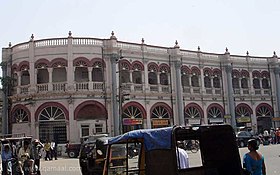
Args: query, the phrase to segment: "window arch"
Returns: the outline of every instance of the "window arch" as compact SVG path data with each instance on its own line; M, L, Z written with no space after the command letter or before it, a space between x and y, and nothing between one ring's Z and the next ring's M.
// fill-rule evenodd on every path
M203 112L199 105L195 104L196 103L192 103L188 105L185 108L185 114L184 112L185 118L203 118Z
M260 89L260 80L258 78L254 78L253 81L253 85L254 89Z
M132 71L133 69L132 75L132 79L133 83L138 84L142 84L142 74L143 68L141 64L136 62L137 63L133 63L132 66Z
M92 81L95 82L103 82L104 80L103 72L104 68L104 67L101 61L96 61L95 63L94 61L92 72Z
M211 88L211 80L209 76L205 76L204 79L204 87L207 88Z
M239 83L239 79L237 78L233 78L232 80L232 84L233 88L240 88Z
M242 78L241 81L241 88L246 88L247 90L248 86L248 82L247 78Z
M220 88L221 87L220 82L220 78L218 77L214 77L213 80L213 84L214 88Z
M191 85L194 87L199 87L199 79L198 75L193 75L191 78Z
M27 111L21 108L16 109L12 114L13 116L13 123L17 123L28 122L29 120L29 116L27 112L25 112Z
M262 88L265 89L269 89L269 82L267 78L263 78L262 81Z
M164 119L171 118L171 112L168 106L169 105L163 104L155 104L151 109L151 118L154 119Z

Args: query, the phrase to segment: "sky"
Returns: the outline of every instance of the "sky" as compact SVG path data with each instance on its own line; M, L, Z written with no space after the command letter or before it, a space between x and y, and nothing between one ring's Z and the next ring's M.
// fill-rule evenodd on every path
M10 41L14 45L23 42L28 42L32 33L36 39L41 39L61 37L67 37L70 30L73 37L91 37L95 38L108 39L113 31L118 40L135 43L141 43L141 39L144 38L146 44L168 47L173 47L177 39L181 49L196 51L199 45L202 52L219 53L224 53L226 46L232 55L246 55L246 50L253 56L264 56L269 57L273 55L273 51L280 54L280 1L278 0L164 0L0 0L0 15L1 19L0 32L0 48L7 47ZM2 51L0 57L2 60Z

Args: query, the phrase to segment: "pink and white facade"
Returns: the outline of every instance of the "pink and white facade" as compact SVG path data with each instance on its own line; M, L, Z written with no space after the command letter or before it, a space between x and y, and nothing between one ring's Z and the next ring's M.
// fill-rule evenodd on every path
M153 46L143 43L131 43L118 41L114 34L108 39L84 38L73 37L70 31L67 38L55 38L35 40L32 34L30 41L3 48L2 61L6 63L5 76L12 77L12 85L9 89L9 99L10 104L8 113L9 131L13 133L25 133L41 139L54 139L61 143L66 141L75 142L79 141L81 136L99 133L107 133L115 135L131 130L142 128L152 128L176 125L193 125L223 123L228 123L234 126L244 126L257 132L274 127L279 127L279 99L280 95L279 66L276 54L271 57L253 57L248 54L244 56L231 55L228 50L223 54L206 53L199 50L195 51L182 50L176 42L174 47L167 47Z

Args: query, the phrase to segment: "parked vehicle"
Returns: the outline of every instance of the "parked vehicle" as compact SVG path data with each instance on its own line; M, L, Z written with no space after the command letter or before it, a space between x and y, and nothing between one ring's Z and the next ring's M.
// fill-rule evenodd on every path
M256 139L258 143L258 145L260 144L261 140L259 136L254 135L247 131L240 131L238 132L237 132L236 136L236 140L239 147L246 147L248 144L248 140L252 139Z
M71 158L76 158L78 157L81 145L81 143L68 143L64 146L66 147L65 153L67 153L68 157Z
M100 137L99 138L95 138L95 140L90 140L84 141L84 142L81 146L81 148L79 154L79 162L81 169L82 174L85 175L92 175L90 174L98 175L102 175L103 169L107 146L104 144L108 142L109 137L106 136L108 135L100 135Z
M181 126L153 129L149 129L135 130L113 138L108 140L108 145L107 154L105 160L103 175L111 175L115 174L128 175L210 175L243 175L243 171L240 158L238 147L236 143L236 138L233 129L230 125L206 125L204 126L199 126L197 131L190 127L179 127ZM181 169L177 163L178 159L176 152L178 151L178 143L187 140L198 140L199 142L202 166ZM135 155L133 159L129 159L128 150L131 145L138 145L139 147L138 155ZM123 148L122 152L119 148Z

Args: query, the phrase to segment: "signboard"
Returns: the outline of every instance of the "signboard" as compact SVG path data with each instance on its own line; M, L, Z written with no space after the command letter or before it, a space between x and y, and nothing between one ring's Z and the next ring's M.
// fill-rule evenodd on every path
M251 122L251 118L249 117L243 116L245 117L238 117L237 120L238 123L247 123Z
M224 121L224 119L222 118L209 118L209 122L212 123L223 123Z
M123 121L123 125L141 125L142 123L142 119L138 119L124 118Z
M275 117L271 119L273 120L271 121L280 121L280 117Z
M188 124L201 124L201 119L199 118L189 118L188 120L187 118Z
M153 119L152 122L153 126L165 126L169 125L169 119Z
M230 119L231 117L231 115L224 115L225 120L226 119Z

